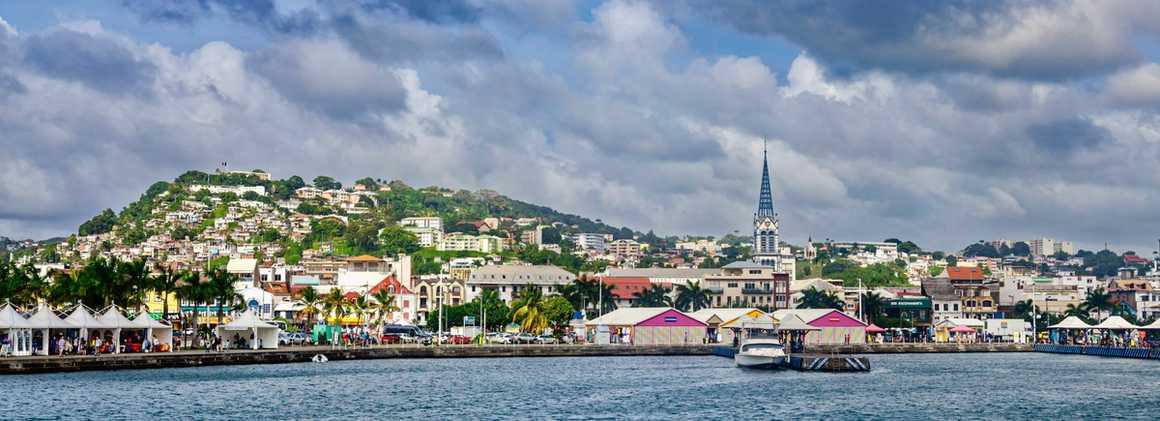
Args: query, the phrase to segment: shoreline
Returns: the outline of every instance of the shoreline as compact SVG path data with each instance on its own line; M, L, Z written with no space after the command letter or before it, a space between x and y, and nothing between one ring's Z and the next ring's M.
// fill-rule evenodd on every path
M0 375L49 373L233 365L308 363L317 354L325 355L330 361L377 359L461 358L590 357L627 356L710 356L717 345L696 345L497 345L393 346L383 346L360 348L333 348L325 346L297 347L272 350L235 350L223 352L181 351L165 353L131 354L106 354L99 356L41 356L0 358ZM951 344L939 343L917 344L905 344L820 345L806 348L806 353L819 355L832 354L856 355L863 354L1003 352L1031 352L1031 344Z

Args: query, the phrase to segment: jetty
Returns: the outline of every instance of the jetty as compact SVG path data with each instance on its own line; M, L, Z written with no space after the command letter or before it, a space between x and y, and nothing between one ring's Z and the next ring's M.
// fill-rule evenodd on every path
M889 354L912 353L970 353L993 352L1032 352L1032 344L1014 343L935 343L876 343L854 344L819 344L806 345L806 352L820 354Z
M863 356L843 355L830 355L807 353L790 355L788 368L799 371L828 372L865 372L870 371L871 367L869 359ZM736 350L730 346L714 346L711 354L732 359Z
M0 358L0 375L130 369L167 368L231 365L300 363L311 362L315 355L324 355L329 362L348 360L381 359L454 358L571 357L626 356L706 356L712 354L712 346L699 345L481 345L409 346L384 346L357 348L334 348L323 346L296 347L273 350L232 350L224 352L187 351L158 353L104 354L97 356L44 356Z
M1160 348L1151 349L1141 348L1125 348L1077 345L1038 344L1034 345L1034 352L1061 354L1088 355L1106 357L1160 360Z

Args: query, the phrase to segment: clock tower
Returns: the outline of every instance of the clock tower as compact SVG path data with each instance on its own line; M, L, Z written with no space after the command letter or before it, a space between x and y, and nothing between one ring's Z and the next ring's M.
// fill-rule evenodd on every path
M758 205L753 222L753 237L754 241L752 257L753 262L773 267L777 270L781 270L779 243L779 224L778 215L774 210L770 183L766 148L763 146L763 159L762 178L758 201Z

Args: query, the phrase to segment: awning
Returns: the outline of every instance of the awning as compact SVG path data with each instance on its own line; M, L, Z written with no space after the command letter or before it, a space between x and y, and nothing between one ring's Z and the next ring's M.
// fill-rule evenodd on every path
M15 329L34 328L14 307L9 304L0 305L0 329Z
M1092 328L1100 329L1119 330L1137 329L1138 327L1128 322L1120 316L1112 316Z
M795 331L817 331L822 329L818 327L811 326L795 315L789 314L784 317L779 323L778 330Z
M1090 329L1094 327L1086 323L1078 317L1074 316L1070 316L1054 325L1048 326L1048 329Z
M953 328L949 330L949 332L956 333L973 333L976 331L972 328L964 325L960 325Z
M41 306L28 319L28 323L37 329L66 329L75 327L58 317L52 310L45 306Z
M874 324L870 324L870 325L866 327L865 331L867 332L865 333L884 333L887 331L886 330Z

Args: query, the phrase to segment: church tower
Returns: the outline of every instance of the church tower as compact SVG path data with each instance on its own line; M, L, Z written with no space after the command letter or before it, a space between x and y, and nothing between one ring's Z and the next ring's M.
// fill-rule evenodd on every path
M779 225L778 216L774 209L769 176L766 146L763 146L763 161L762 178L758 201L757 211L754 215L753 226L754 231L753 235L754 243L752 257L754 262L773 267L777 270L781 270L779 244Z

